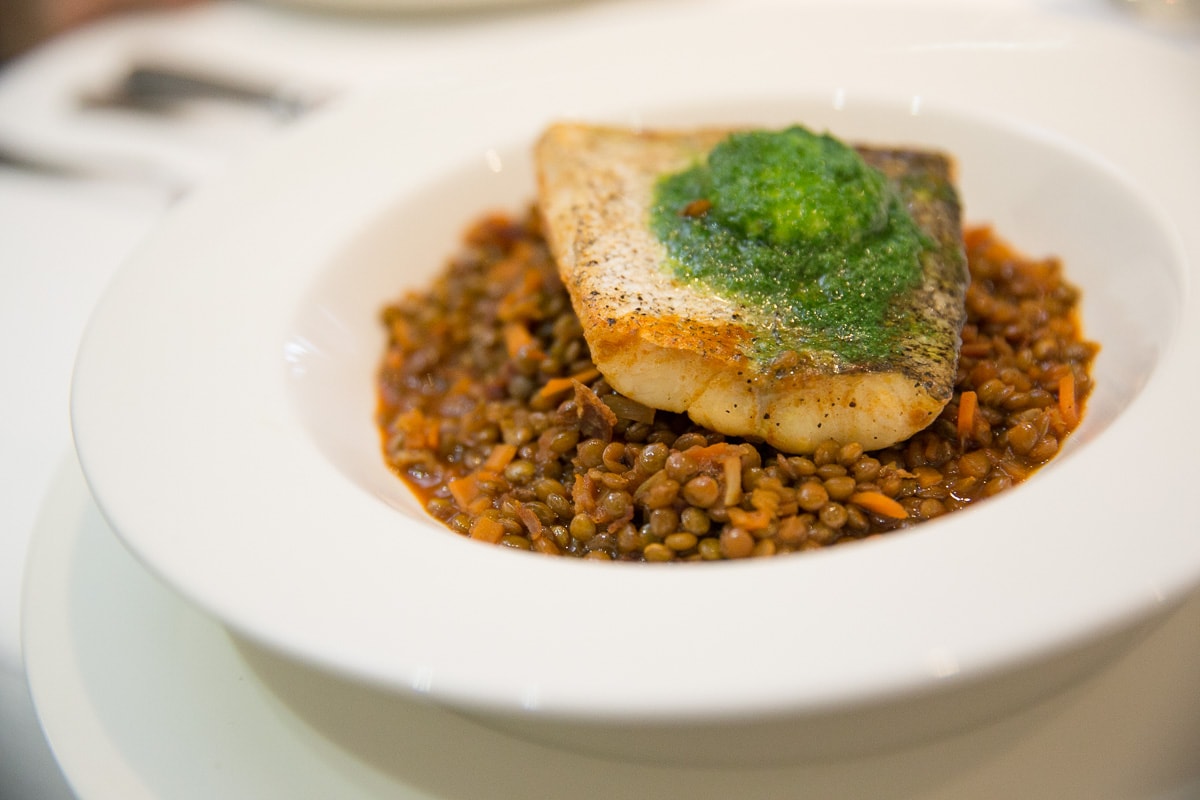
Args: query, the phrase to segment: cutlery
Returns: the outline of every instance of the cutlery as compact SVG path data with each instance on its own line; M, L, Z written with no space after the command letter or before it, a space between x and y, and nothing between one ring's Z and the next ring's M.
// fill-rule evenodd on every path
M134 110L155 113L169 113L192 101L216 101L258 108L283 121L290 121L318 107L328 99L329 93L285 83L273 83L225 74L196 67L152 62L135 63L114 83L100 90L84 92L78 98L81 107L89 109L111 109Z

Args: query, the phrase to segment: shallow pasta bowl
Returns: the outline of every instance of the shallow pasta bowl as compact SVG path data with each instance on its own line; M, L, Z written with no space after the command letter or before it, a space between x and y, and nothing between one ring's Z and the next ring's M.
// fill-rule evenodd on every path
M1200 322L1191 288L1200 241L1181 223L1198 209L1183 178L1200 167L1189 143L1200 124L1174 93L1191 96L1181 81L1091 102L1054 105L1037 43L1059 42L1055 63L1104 70L1114 45L1133 47L1139 70L1171 70L1184 56L1064 21L997 16L988 34L1012 39L1012 58L966 60L957 49L896 49L887 44L922 11L856 17L856 29L802 49L763 20L695 21L699 37L753 25L756 58L692 69L686 82L636 79L668 68L671 53L651 46L679 24L679 16L649 16L625 35L648 45L606 71L548 74L536 65L594 46L605 30L573 31L524 55L511 42L486 87L469 83L440 96L383 91L314 119L260 160L188 200L117 276L88 326L75 372L71 413L81 462L98 504L130 549L156 574L249 641L387 692L414 693L529 737L593 752L694 763L768 761L893 746L986 720L1065 686L1112 654L1200 580L1200 537L1166 499L1187 497L1191 479L1180 465L1200 435L1182 424L1195 391ZM494 207L520 211L534 196L528 149L545 123L565 116L628 124L805 124L858 141L941 147L957 157L968 220L990 222L1021 250L1060 255L1084 293L1085 328L1103 347L1085 422L1053 464L1007 495L912 530L818 553L739 563L691 565L604 564L518 553L459 538L429 519L407 489L384 467L373 425L374 378L385 340L377 315L385 302L431 280L472 218ZM1165 152L1152 152L1108 122L1115 103L1180 109ZM997 75L1017 84L1041 81L1042 93L1000 92L981 110L975 90ZM939 7L934 29L950 42L975 30L973 19ZM813 5L804 21L837 33L853 8ZM835 75L798 86L794 75Z

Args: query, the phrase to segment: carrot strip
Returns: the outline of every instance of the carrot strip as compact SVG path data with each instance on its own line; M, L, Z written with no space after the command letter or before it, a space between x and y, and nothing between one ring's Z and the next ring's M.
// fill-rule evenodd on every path
M547 381L537 392L537 396L544 399L560 395L573 388L574 382L572 378L567 377L561 378L553 378Z
M569 378L582 384L588 384L600 377L601 373L597 368L592 367L581 371L571 376Z
M992 234L991 226L981 225L968 227L963 230L963 234L965 247L969 250L982 245L988 241Z
M517 357L523 348L535 343L535 339L522 322L511 322L504 327L504 336L507 354L511 358Z
M849 499L853 503L871 512L894 519L903 519L909 516L901 504L894 499L880 492L873 491L853 493Z
M1078 407L1076 400L1074 374L1069 372L1060 379L1058 388L1059 392L1059 409L1064 422L1068 427L1073 428L1079 423Z
M491 497L485 494L481 493L474 498L465 510L467 514L478 515L482 514L489 509L493 507L493 501Z
M522 265L519 258L507 257L496 262L490 267L488 277L498 284L507 284L511 282L521 273ZM512 296L516 290L510 290L506 297Z
M498 521L489 517L477 517L473 522L472 521L469 537L475 539L493 544L498 543L505 533L504 525Z
M440 441L440 423L438 419L434 418L428 418L424 427L424 448L436 450Z
M499 443L494 446L486 459L483 463L480 468L497 474L503 471L506 466L511 462L519 450L516 445L505 443Z
M472 389L478 385L468 375L463 375L455 380L454 384L450 387L446 393L447 396L458 395L470 395Z
M594 368L589 368L568 377L553 378L547 381L537 392L538 398L547 399L562 394L573 387L576 383L586 384L600 377L600 372Z
M393 340L407 351L412 349L414 342L417 341L412 334L410 323L402 319L396 319L392 321L389 329L390 335Z
M447 486L458 507L462 510L468 510L472 501L476 499L480 493L476 478L473 474L448 481Z
M429 424L428 418L418 409L412 409L397 417L394 424L397 430L403 434L405 446L412 449L425 449L427 445L427 436Z
M741 451L739 447L727 442L718 442L711 445L703 446L694 446L687 449L690 458L698 464L707 465L721 464L727 458L738 458Z
M387 352L384 360L383 369L389 371L398 371L403 367L404 357L399 350L392 349Z
M781 501L780 495L773 491L756 488L751 493L750 500L752 507L758 511L763 511L770 515L775 514L778 510Z
M751 512L735 506L727 509L730 522L735 526L749 531L765 529L770 523L771 515L768 510L762 509Z
M542 289L543 281L542 275L536 270L530 269L525 272L522 281L521 294L525 296L535 295Z
M974 426L975 415L978 402L976 391L966 391L961 394L958 411L957 424L957 433L960 440L965 440L971 436Z

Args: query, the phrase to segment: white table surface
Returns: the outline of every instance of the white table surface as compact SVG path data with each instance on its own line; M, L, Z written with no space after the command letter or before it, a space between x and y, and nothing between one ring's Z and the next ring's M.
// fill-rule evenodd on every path
M23 575L36 520L56 474L71 448L67 399L74 351L89 312L113 272L169 208L174 188L211 182L271 142L281 125L256 111L208 108L170 122L72 110L72 94L119 70L128 52L162 52L346 94L388 82L427 91L478 78L455 69L455 54L500 25L535 35L548 20L580 23L611 15L635 15L655 6L663 14L682 0L586 0L491 12L387 17L335 16L277 6L224 2L178 11L113 18L51 42L0 69L0 139L52 157L87 161L103 155L127 166L126 174L94 179L32 173L0 165L0 473L0 799L69 797L38 726L23 672L20 625ZM1138 730L1156 744L1131 760L1135 797L1200 796L1199 771L1188 772L1191 760L1200 766L1200 638L1191 628L1199 617L1192 611L1168 622L1153 641L1153 656L1171 659L1176 668L1166 674L1179 686L1130 686L1129 702L1140 711ZM1115 0L1011 0L1008 4L1131 27L1195 55L1200 70L1200 25L1186 20L1137 17ZM694 0L715 5L748 5L734 0ZM1098 736L1099 744L1121 742L1120 735Z

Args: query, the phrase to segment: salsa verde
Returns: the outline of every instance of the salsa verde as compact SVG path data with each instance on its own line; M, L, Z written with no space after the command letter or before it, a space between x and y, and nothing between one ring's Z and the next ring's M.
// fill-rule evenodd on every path
M715 292L753 303L778 320L774 341L756 343L759 357L770 358L784 350L827 350L855 363L883 358L900 333L888 314L892 300L922 282L922 253L933 246L904 208L903 201L883 175L866 163L857 151L828 135L817 135L798 125L781 131L735 132L714 147L704 162L658 179L651 214L651 228L667 249L669 266L679 278L700 283Z

